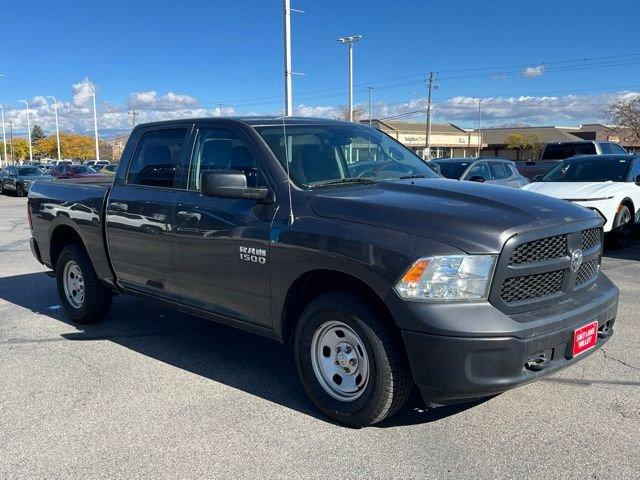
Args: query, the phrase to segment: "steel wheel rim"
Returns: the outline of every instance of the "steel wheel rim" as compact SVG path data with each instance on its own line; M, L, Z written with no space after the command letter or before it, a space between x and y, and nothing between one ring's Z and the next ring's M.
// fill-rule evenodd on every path
M85 297L85 288L83 275L79 265L74 261L69 261L65 266L63 273L63 285L66 299L71 306L76 309L79 309L83 306Z
M348 402L354 401L362 395L368 384L370 367L366 349L361 339L352 328L339 321L330 321L321 325L314 334L311 344L311 358L313 370L317 380L325 392L339 401Z

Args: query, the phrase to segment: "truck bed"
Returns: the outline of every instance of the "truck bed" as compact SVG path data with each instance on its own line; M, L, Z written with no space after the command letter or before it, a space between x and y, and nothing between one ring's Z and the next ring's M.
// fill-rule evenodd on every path
M104 239L105 202L114 180L110 178L106 180L100 179L73 179L34 183L29 194L29 210L31 215L33 230L33 237L36 241L41 261L50 268L55 269L55 254L50 247L56 234L79 235L86 247L98 275L108 281L114 277L109 262Z

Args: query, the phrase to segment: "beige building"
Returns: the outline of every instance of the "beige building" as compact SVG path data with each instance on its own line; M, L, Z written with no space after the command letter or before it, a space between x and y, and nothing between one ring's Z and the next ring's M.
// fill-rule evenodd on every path
M431 158L454 157L471 157L476 155L478 144L478 136L477 132L467 130L452 124L432 123L431 128ZM372 125L399 141L424 158L426 143L426 122L409 122L373 119Z

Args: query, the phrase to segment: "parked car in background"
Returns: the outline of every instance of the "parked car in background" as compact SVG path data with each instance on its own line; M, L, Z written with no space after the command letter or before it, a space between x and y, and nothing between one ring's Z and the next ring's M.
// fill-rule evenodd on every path
M545 146L540 156L540 159L536 161L517 162L517 168L521 174L531 180L537 175L544 174L563 160L578 155L592 155L615 154L623 155L628 153L623 147L616 143L611 142L591 141L579 141L577 142L568 142L550 143Z
M84 165L56 165L50 169L49 174L58 179L75 178L98 178L105 177L105 175L98 172L91 167Z
M37 166L8 166L0 171L0 193L11 192L20 197L24 196L28 193L33 182L40 180L48 181L52 180L52 176L43 173Z
M436 166L436 170L443 176L450 179L465 180L494 184L519 188L529 183L529 181L519 173L513 161L505 159L489 157L482 157L480 158L454 158L438 159L428 162Z
M573 157L565 160L544 175L536 177L535 182L528 185L525 189L569 201L593 210L601 217L604 223L604 232L608 234L612 247L623 248L629 242L633 227L640 218L640 157L626 154L624 155L587 155Z
M114 176L117 170L118 166L117 164L110 164L104 166L100 169L100 173L102 173L108 176Z
M52 162L52 165L72 165L73 163L73 161L69 159L65 159L61 160L56 160Z
M109 161L103 160L90 160L83 162L83 165L94 167L104 166L109 165Z

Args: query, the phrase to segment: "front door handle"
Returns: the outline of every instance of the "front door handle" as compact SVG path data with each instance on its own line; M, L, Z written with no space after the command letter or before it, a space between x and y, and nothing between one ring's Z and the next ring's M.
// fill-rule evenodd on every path
M109 205L109 210L120 212L127 212L128 210L128 205L125 203L111 202Z

